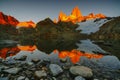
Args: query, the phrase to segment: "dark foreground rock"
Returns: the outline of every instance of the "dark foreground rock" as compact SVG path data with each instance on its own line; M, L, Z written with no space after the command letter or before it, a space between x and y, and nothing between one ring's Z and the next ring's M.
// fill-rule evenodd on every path
M77 78L76 76L74 80L84 80L86 79L80 76L77 76Z
M2 71L10 74L17 74L21 69L22 68L18 68L14 67L15 68L6 69Z
M64 71L62 69L59 65L55 64L50 64L50 66L49 66L51 73L52 71L53 76L56 76Z
M46 77L47 77L47 73L43 70L39 71L35 71L35 77L39 78Z
M19 61L14 59L14 64L7 63L6 60L1 60L0 67L0 80L108 80L112 79L114 80L118 80L120 79L119 72L120 74L119 68L120 62L119 64L119 66L117 62L116 65L115 62L114 60L109 66L107 63L108 63L112 61L113 60L105 60L105 57L99 60L90 60L86 58L82 57L81 58L80 62L73 64L68 61L63 63L54 63L50 61L42 59L39 62L35 63L31 61L33 60L27 61ZM112 68L109 67L110 65L113 66ZM34 60L37 61L38 61L38 59ZM116 59L118 62L119 62L118 60ZM115 68L116 66L117 68L117 69ZM105 63L103 62L107 62ZM85 59L82 59L83 58ZM101 62L103 63L100 63Z

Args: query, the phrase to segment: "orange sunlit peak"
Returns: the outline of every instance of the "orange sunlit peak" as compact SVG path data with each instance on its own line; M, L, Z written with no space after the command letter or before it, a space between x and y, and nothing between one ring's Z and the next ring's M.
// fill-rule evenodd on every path
M83 16L82 15L82 14L79 8L78 7L77 5L75 8L74 7L71 13L71 15L73 15L77 17Z
M58 19L58 21L67 21L68 18L66 14L61 11L60 11Z
M23 21L25 22L20 22L16 25L19 27L23 27L30 28L30 27L35 28L36 26L36 24L32 21Z
M70 22L77 23L82 21L94 19L99 18L106 18L106 16L105 15L100 13L98 14L91 13L86 16L82 16L82 14L79 8L78 7L77 5L75 8L74 7L70 15L67 15L61 11L60 12L58 17L58 21L57 21L55 18L54 23L60 22L59 21L68 22Z

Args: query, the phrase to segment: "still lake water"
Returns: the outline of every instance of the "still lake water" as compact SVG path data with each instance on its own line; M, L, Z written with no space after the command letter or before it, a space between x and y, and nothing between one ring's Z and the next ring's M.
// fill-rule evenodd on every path
M32 61L30 60L37 58L35 59L39 59L44 60L44 59L49 60L53 63L58 63L58 64L62 63L60 61L60 57L58 52L55 53L54 50L57 49L61 51L65 51L63 50L69 51L73 49L76 49L81 51L85 53L94 54L95 54L95 52L100 54L104 54L102 55L104 56L100 58L93 58L89 59L83 56L79 57L77 57L78 55L72 59L74 59L79 58L79 62L78 59L76 62L72 62L72 60L68 60L69 62L74 63L82 64L84 63L88 65L91 65L92 66L91 62L93 62L97 65L96 66L100 65L98 66L103 66L112 69L120 69L120 62L118 58L116 56L112 55L104 55L105 54L109 52L107 52L99 47L99 46L93 43L94 42L88 39L84 40L81 40L76 43L74 43L74 44L72 42L67 43L68 44L62 43L58 46L55 45L57 44L53 44L49 42L40 44L38 45L24 45L24 46L19 44L15 45L3 45L5 46L0 47L0 57L6 59L10 59L19 58L25 55L27 55L27 57L26 61ZM69 43L71 44L73 44L73 45L69 45ZM45 46L48 45L47 47ZM9 43L10 44L10 40Z

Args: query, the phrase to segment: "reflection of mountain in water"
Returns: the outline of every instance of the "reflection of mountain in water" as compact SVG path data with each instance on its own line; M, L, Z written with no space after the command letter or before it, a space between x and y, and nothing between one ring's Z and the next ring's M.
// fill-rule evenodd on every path
M20 49L17 47L6 47L1 49L0 50L0 57L4 59L8 58L7 57L16 55L19 51L20 53Z
M39 50L47 53L48 54L52 52L53 50L57 49L61 51L64 50L70 50L78 48L77 47L75 43L76 43L80 40L70 40L68 41L63 39L61 40L40 40L39 43L38 41L36 45Z

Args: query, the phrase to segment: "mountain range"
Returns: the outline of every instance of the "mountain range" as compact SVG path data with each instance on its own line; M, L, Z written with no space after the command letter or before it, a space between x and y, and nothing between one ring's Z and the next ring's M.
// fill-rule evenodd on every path
M102 39L104 38L108 38L108 35L113 35L109 37L111 38L115 38L120 39L119 34L120 34L119 31L120 27L119 26L120 21L120 17L112 18L113 17L108 17L100 13L98 14L91 13L86 16L83 16L79 8L78 7L74 7L70 15L67 15L61 11L58 17L58 20L56 20L52 21L52 20L48 18L44 20L40 21L36 24L32 21L25 21L21 22L15 18L9 15L6 15L2 12L0 12L0 27L1 33L0 31L2 37L6 35L3 35L3 33L7 35L8 37L11 32L9 31L11 30L13 31L12 34L17 33L21 31L23 35L27 34L29 33L30 35L33 31L35 34L35 36L39 36L38 34L42 33L42 32L46 35L51 35L48 33L52 33L51 36L53 36L53 34L60 34L58 33L56 33L60 31L61 34L61 31L63 31L68 35L67 31L70 32L71 30L75 31L75 29L80 31L80 34L85 35L83 34L88 35L92 37L98 38L99 37L100 39L102 35ZM4 25L8 25L13 26L18 29L18 28L22 28L24 29L19 29L20 30L13 29L11 26L10 30L6 29L5 30L4 27L9 27ZM80 25L76 28L74 28L72 27L76 25L72 25L75 24L77 24ZM25 29L25 28L29 28L30 29ZM8 33L8 34L5 33L9 32ZM4 30L3 32L3 28ZM67 26L69 27L66 27ZM66 30L63 30L64 29ZM50 32L47 32L48 31Z
M2 12L0 12L0 24L5 25L11 25L17 27L27 27L27 28L31 27L35 27L37 25L32 21L27 21L21 22L19 21L15 18L9 15L6 15Z
M70 21L74 23L78 23L83 21L95 19L100 18L104 19L105 18L107 17L103 14L101 13L96 14L92 13L91 13L86 16L83 16L80 9L76 6L75 9L74 7L70 15L67 15L61 11L59 14L58 19L58 22L56 19L54 21L55 23L59 22L59 21L70 22Z
M74 8L73 9L70 15L67 15L61 11L59 14L58 18L58 22L55 18L54 23L56 23L61 21L65 22L68 22L77 23L88 20L99 18L106 18L106 16L100 13L98 14L91 13L86 16L83 16L79 8L77 6ZM10 25L20 27L27 27L27 28L31 27L35 28L36 24L32 21L23 21L21 22L15 18L9 15L6 15L2 12L0 12L0 24L6 25Z

